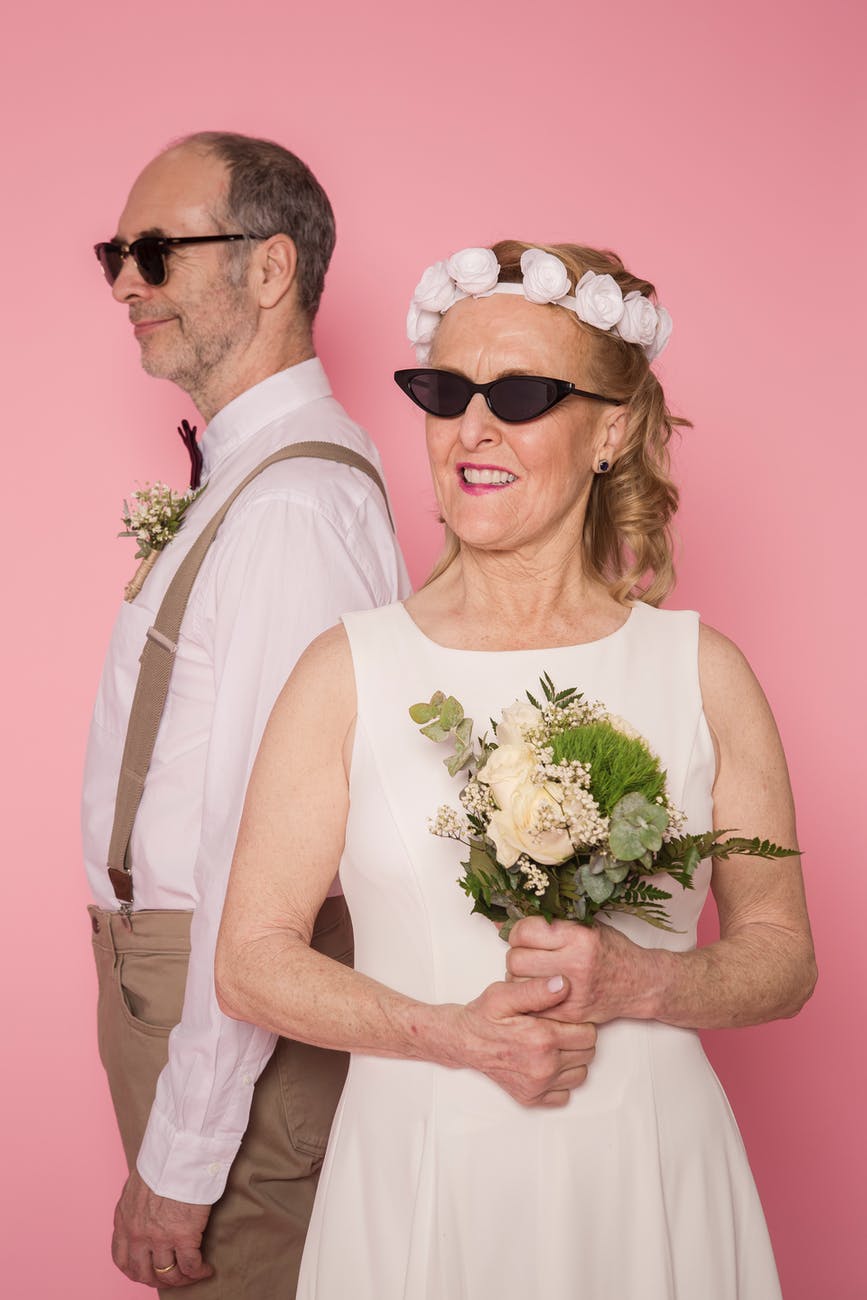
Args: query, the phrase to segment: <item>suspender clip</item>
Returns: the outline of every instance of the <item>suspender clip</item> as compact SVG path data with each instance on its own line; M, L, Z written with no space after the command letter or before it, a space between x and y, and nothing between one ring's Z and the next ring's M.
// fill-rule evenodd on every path
M174 655L177 650L178 643L171 640L158 630L154 625L147 630L146 637L157 644L162 648Z

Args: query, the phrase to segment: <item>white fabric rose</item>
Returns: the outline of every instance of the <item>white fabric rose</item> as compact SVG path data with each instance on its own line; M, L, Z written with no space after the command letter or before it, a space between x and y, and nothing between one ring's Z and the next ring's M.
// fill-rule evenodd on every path
M523 730L537 726L541 720L542 716L541 711L527 702L517 701L503 710L501 719L497 727L497 743L502 746L524 746Z
M502 744L490 754L484 765L477 773L477 780L490 786L494 798L498 806L502 809L508 805L514 791L517 787L530 781L537 764L537 759L532 749L519 740L518 744Z
M434 311L423 309L413 300L410 305L407 316L406 328L409 341L415 345L431 343L441 320L440 314Z
M495 254L488 248L473 247L461 250L450 257L446 265L448 274L465 294L477 296L489 292L497 283L500 267Z
M665 308L660 306L657 310L658 322L656 334L653 340L645 349L648 360L652 362L666 347L672 333L672 319L669 312Z
M460 295L444 261L437 261L425 270L414 292L413 301L422 311L443 313L451 307Z
M570 280L566 265L557 257L538 249L530 249L521 254L520 264L523 275L523 288L525 297L532 302L541 304L553 302L569 294Z
M623 303L623 313L614 331L627 342L638 344L645 350L653 342L658 328L658 317L656 308L652 302L638 291L634 290L625 296Z
M496 846L498 860L506 867L512 867L522 852L543 865L557 865L567 860L575 851L566 829L534 831L534 826L540 813L561 815L559 804L543 785L526 783L515 790L507 807L492 813L486 833Z
M619 286L612 276L608 274L599 275L589 270L582 277L575 289L576 311L580 319L586 323L607 331L618 323L622 316L624 307L622 292Z

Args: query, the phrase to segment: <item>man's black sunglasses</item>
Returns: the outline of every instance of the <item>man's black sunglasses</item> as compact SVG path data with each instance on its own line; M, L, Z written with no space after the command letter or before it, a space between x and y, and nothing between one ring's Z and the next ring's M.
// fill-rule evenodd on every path
M464 413L476 392L482 394L490 410L499 420L509 423L522 423L538 418L567 397L574 395L613 405L624 405L624 400L582 390L570 382L558 379L527 375L507 375L485 384L476 384L463 375L449 371L433 369L407 369L394 372L394 378L400 388L425 412L441 418L454 418Z
M167 276L166 254L174 246L238 241L257 237L240 234L217 234L194 237L143 236L128 245L120 242L102 242L94 245L94 252L102 267L106 278L110 286L114 284L120 274L125 258L132 256L141 275L145 282L156 287L165 283Z

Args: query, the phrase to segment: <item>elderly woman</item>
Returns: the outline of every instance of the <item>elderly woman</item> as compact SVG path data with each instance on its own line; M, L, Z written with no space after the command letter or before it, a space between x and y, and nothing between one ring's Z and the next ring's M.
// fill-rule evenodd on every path
M665 767L670 794L696 833L725 826L794 846L795 826L784 755L762 690L738 649L691 613L659 610L673 577L668 528L677 495L667 475L666 446L675 423L650 363L667 340L671 324L652 287L610 254L570 245L541 248L505 241L489 249L468 249L428 269L417 288L408 323L422 368L397 373L399 385L426 411L427 448L448 546L429 583L405 604L350 616L308 648L276 705L253 773L225 911L217 974L223 1008L282 1034L353 1054L308 1236L298 1296L306 1300L566 1300L773 1300L780 1292L764 1219L734 1119L695 1033L702 1028L749 1025L795 1014L812 990L816 972L797 858L753 863L739 857L700 866L689 893L672 884L671 932L619 913L594 927L530 916L513 926L508 947L456 886L456 845L429 834L429 815L456 791L437 748L419 736L406 710L441 687L484 726L543 675L601 701L646 739ZM312 924L338 870L357 932L355 972L310 950ZM696 921L710 886L720 915L720 940L696 949Z

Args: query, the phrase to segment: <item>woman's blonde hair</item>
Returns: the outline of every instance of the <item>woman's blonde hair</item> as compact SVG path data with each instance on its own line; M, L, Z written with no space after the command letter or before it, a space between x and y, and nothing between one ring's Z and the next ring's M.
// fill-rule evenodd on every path
M568 317L594 341L588 355L589 374L582 377L593 389L626 399L624 441L610 472L594 476L583 531L584 559L587 573L603 582L618 601L640 598L653 606L660 603L675 584L671 523L678 504L678 491L671 479L668 446L674 427L690 425L688 420L671 415L660 384L641 347L579 320L572 311ZM539 248L558 257L566 266L575 286L586 271L612 275L625 295L633 290L655 299L654 285L629 273L615 253L572 244L540 245L505 239L491 246L501 267L499 282L522 282L520 257L527 248ZM446 546L427 582L439 577L457 557L461 544L446 525Z

